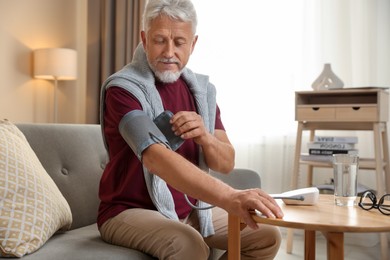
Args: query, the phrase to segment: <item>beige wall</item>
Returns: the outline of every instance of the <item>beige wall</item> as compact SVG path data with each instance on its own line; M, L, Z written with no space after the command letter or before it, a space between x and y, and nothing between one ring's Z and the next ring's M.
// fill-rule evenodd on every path
M44 123L53 121L54 81L32 79L32 50L40 48L57 47L77 49L78 53L78 79L74 81L59 81L58 102L58 123L84 123L86 119L85 110L86 112L85 76L87 24L86 5L86 0L0 0L0 119L6 118L14 122L29 122Z

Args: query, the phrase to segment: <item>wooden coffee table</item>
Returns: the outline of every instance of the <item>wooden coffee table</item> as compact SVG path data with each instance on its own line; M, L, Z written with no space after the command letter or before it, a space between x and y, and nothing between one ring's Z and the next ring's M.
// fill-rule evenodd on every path
M305 259L315 259L315 231L321 231L327 240L327 254L328 260L340 260L344 259L344 232L385 232L390 231L390 216L386 216L382 214L376 209L366 211L357 206L351 207L341 207L334 204L334 195L320 195L318 204L310 206L286 205L281 201L277 200L284 213L284 219L270 219L254 214L253 217L256 222L260 223L289 228L300 229L305 230ZM240 225L242 225L240 218L229 214L228 245L228 260L240 260ZM386 255L384 256L382 251L382 258L387 259Z

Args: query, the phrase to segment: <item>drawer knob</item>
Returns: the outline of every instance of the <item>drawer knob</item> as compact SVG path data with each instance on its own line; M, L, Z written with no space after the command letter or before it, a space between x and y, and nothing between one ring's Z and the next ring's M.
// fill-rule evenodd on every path
M321 108L318 107L312 107L312 110L317 111Z
M356 111L360 109L360 107L352 107L352 109Z

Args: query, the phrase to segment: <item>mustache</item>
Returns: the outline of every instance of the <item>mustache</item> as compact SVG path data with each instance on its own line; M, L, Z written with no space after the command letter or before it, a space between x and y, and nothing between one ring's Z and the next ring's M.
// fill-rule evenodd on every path
M180 63L177 59L173 58L168 59L166 58L161 58L157 60L158 62L171 63L180 64Z

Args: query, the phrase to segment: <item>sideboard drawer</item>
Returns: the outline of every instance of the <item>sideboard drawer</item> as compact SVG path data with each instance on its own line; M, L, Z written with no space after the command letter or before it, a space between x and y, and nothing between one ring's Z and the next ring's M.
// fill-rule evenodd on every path
M337 108L335 121L356 121L367 122L377 121L379 120L378 115L378 111L377 106L355 106L353 107L343 107Z
M305 106L303 107L297 107L297 112L296 117L297 115L297 121L331 121L335 120L336 114L336 109L333 107Z

